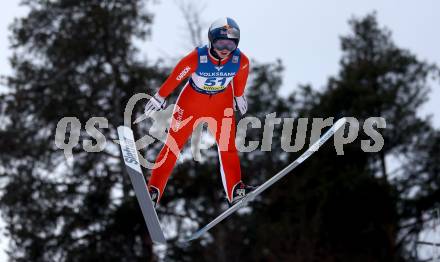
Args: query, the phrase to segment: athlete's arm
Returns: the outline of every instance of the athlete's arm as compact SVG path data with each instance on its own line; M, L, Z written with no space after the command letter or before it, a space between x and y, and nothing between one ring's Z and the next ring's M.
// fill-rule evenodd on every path
M245 88L249 72L249 60L247 56L243 53L241 53L240 65L240 69L236 75L233 79L234 97L239 97L243 95L244 93Z
M175 67L172 72L167 79L162 85L157 93L162 97L166 97L183 81L190 75L195 72L198 62L198 53L196 48L193 51L179 61L179 62Z

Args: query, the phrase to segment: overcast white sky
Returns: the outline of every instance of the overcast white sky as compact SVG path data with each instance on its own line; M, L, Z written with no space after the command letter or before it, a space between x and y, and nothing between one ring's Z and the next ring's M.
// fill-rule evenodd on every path
M392 31L394 39L398 46L410 49L422 59L440 64L440 37L438 30L440 23L440 1L434 0L408 1L391 0L385 1L380 0L360 1L345 0L333 1L286 1L224 0L220 1L196 1L200 4L206 3L206 9L200 14L207 24L219 17L226 16L233 17L241 27L240 49L250 57L260 62L273 62L279 57L285 65L283 95L293 90L300 84L310 83L316 88L322 87L330 76L337 74L339 67L338 63L341 56L339 36L346 34L349 30L347 22L352 16L363 16L373 10L377 11L379 23ZM153 61L159 58L179 58L192 49L185 40L188 34L183 17L174 1L168 0L158 4L150 5L155 15L152 39L143 44L143 51ZM0 13L0 75L12 73L7 59L10 55L7 38L9 34L7 28L14 18L26 14L26 9L18 7L19 0L3 1ZM440 127L440 108L437 104L440 100L440 92L438 83L431 94L431 99L423 109L422 115L433 114L435 127ZM6 241L2 235L0 241L0 249L4 248ZM0 251L0 262L5 260L4 254Z

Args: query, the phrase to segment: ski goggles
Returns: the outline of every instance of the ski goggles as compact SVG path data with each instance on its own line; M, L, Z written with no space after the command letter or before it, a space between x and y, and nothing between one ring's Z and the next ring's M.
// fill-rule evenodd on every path
M216 49L220 51L225 50L231 51L231 52L235 50L237 47L236 43L232 40L226 39L222 39L215 41L213 44L214 49Z

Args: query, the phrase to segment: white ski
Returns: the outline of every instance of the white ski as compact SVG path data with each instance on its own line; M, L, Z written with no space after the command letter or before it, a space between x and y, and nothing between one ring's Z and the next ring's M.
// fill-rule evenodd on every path
M123 126L119 126L117 130L121 149L126 169L129 175L132 184L145 221L152 241L156 243L166 245L166 240L161 228L159 220L150 196L148 192L146 183L139 163L138 152L136 148L133 132L130 128Z
M325 143L329 138L335 134L337 130L344 126L346 122L346 118L341 118L317 141L305 152L299 157L294 161L278 173L249 194L241 200L218 216L213 220L205 226L197 231L191 236L183 241L185 242L194 240L200 237L210 229L233 213L251 201L265 190L271 186L286 175L305 160L311 155L319 149L321 145Z

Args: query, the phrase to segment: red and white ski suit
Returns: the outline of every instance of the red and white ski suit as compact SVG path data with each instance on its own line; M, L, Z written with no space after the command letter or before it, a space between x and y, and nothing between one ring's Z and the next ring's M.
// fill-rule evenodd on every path
M159 192L159 201L162 196L168 179L175 165L178 156L170 151L168 140L172 137L176 142L179 153L189 137L200 122L207 122L209 131L215 138L219 154L221 176L224 188L229 201L232 201L232 192L235 185L241 181L241 174L240 163L235 143L236 124L233 114L233 96L243 96L249 70L249 59L237 49L226 58L219 61L211 53L206 45L205 47L197 48L179 61L168 78L158 90L159 96L166 97L183 81L190 76L190 79L182 89L177 100L168 134L167 141L156 158L156 164L161 163L158 167L152 170L152 174L147 186L157 188ZM217 69L211 73L201 72L206 68L212 68L213 66ZM231 72L221 73L224 67L230 68ZM226 76L230 78L213 79L217 76ZM181 121L190 121L182 125ZM199 89L200 83L202 83L202 89ZM210 80L209 76L215 76ZM220 82L217 86L215 81Z

